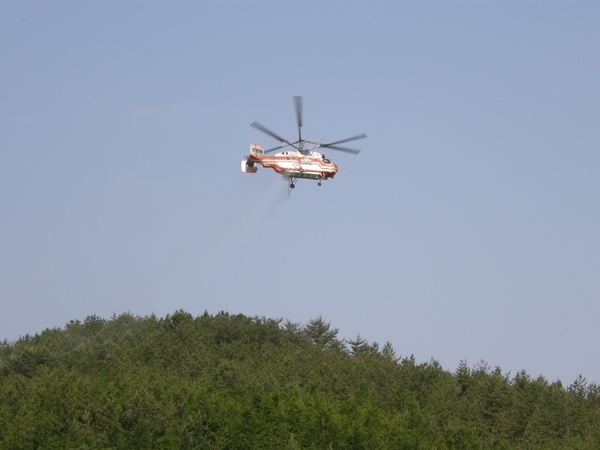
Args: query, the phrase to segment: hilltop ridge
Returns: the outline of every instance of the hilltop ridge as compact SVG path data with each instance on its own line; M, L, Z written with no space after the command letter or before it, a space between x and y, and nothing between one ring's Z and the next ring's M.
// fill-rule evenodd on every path
M351 340L339 339L337 330L320 316L303 325L280 319L229 314L225 312L196 316L180 310L163 318L135 316L129 313L106 319L95 316L69 322L63 329L48 329L39 334L0 344L0 448L299 448L411 448L465 449L470 448L522 449L527 448L600 448L600 393L596 384L588 384L582 376L566 388L559 382L550 383L542 377L534 379L523 371L511 376L482 362L472 368L462 361L455 372L446 371L435 360L418 365L413 357L399 357L390 343L380 346L359 336Z

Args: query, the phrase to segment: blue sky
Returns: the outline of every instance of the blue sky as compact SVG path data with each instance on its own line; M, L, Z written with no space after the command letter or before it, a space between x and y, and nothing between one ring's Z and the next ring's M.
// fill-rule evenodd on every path
M125 312L163 316L181 308L195 315L221 311L282 318L301 323L322 315L348 340L359 334L371 342L391 342L398 354L424 362L434 358L451 371L464 359L472 366L482 360L514 375L519 369L570 385L579 374L599 383L600 299L600 26L600 5L596 2L485 1L477 2L228 1L216 2L9 1L0 3L0 190L0 339L12 340L94 314L107 318ZM292 96L304 95L304 138L328 142L366 132L359 155L327 153L342 168L336 178L320 186L304 179L288 199L286 182L269 169L250 175L240 172L240 162L252 141L275 147L278 143L248 125L257 120L290 140L297 136Z

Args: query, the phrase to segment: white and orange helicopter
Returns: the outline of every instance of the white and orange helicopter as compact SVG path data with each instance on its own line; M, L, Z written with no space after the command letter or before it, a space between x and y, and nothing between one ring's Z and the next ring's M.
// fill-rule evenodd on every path
M259 165L265 168L271 168L288 180L289 184L289 192L294 189L297 180L301 178L317 180L317 184L321 187L322 181L334 177L338 171L338 166L324 155L316 150L322 148L337 150L357 155L361 151L337 145L355 140L366 138L366 134L362 134L334 142L326 143L316 142L302 139L301 130L303 125L302 112L303 97L295 95L294 99L298 131L298 141L290 142L257 122L254 122L250 125L284 144L264 151L260 144L250 144L250 153L241 163L241 170L245 173L256 173ZM292 147L271 156L266 154L288 147Z

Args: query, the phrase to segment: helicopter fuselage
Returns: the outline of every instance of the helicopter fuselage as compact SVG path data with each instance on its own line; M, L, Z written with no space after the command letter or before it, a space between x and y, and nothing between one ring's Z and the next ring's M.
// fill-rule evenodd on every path
M338 170L338 166L327 158L321 152L309 151L303 153L299 151L283 151L273 155L265 155L261 144L250 144L250 153L241 163L241 170L246 173L256 173L258 164L265 168L270 168L284 177L293 179L300 178L304 178L318 180L325 180L334 177Z

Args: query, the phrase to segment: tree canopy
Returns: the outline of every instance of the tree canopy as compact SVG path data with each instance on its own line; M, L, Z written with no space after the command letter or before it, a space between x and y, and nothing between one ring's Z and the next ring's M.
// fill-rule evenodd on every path
M389 342L382 347L360 336L348 341L338 338L338 331L320 316L303 325L277 319L221 313L194 317L182 310L162 318L124 314L107 319L94 316L12 342L0 342L0 448L14 449L45 448L246 449L250 448L295 449L526 449L600 449L600 395L598 386L580 377L566 388L559 382L550 383L542 377L533 379L523 370L513 376L483 362L471 367L464 360L453 373L443 369L436 360L418 364L413 356L399 357Z

